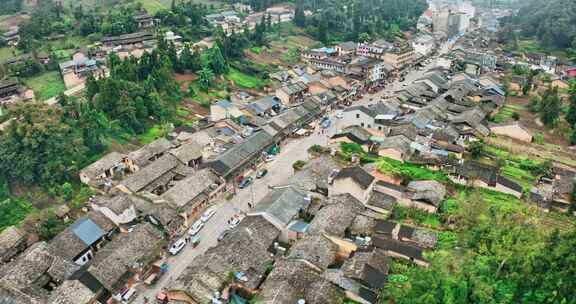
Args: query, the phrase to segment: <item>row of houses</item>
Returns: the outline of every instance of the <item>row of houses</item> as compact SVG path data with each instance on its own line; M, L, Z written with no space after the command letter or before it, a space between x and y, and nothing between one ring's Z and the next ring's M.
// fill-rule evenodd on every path
M159 264L163 263L164 246L167 242L160 226L161 221L134 221L138 218L157 217L156 212L149 202L133 196L100 197L92 202L92 209L73 223L49 242L37 242L28 246L26 234L14 227L9 227L0 233L0 252L2 259L0 266L0 297L10 303L69 304L109 303L110 299L120 302L130 297L135 283L152 279L159 274ZM122 224L122 219L133 218L130 226Z
M435 233L420 228L401 225L384 220L386 211L374 211L369 202L379 200L374 193L390 197L378 188L376 178L360 167L343 168L328 155L312 160L287 184L275 187L252 209L235 229L214 247L192 261L174 283L166 288L169 298L180 299L197 302L224 301L236 298L256 298L264 303L294 303L303 300L310 303L335 303L346 297L360 303L377 303L379 291L387 281L389 258L405 259L425 267L429 264L423 252L434 248L437 239ZM442 200L445 193L437 193L438 185L415 185L409 185L411 191L401 203L416 201L426 205L425 197ZM328 193L317 192L322 187L328 187ZM339 171L331 180L334 170ZM391 206L401 202L393 201Z

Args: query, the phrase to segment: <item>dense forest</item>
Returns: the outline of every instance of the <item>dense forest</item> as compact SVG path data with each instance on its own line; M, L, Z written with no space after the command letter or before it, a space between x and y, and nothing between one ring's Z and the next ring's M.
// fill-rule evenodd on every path
M0 1L0 15L6 15L15 13L21 10L22 6L22 0L4 0Z
M371 38L382 37L392 40L402 30L407 30L414 26L418 18L428 6L425 0L356 0L352 1L344 0L297 0L292 1L296 7L295 24L303 28L307 33L324 43L347 40L358 40L360 35ZM287 2L276 0L252 0L246 1L232 0L228 3L236 3L240 2L250 4L254 10L262 10L272 5ZM310 17L304 17L304 10L310 10L315 14Z
M313 16L305 20L306 31L325 43L335 40L358 40L361 34L370 38L383 37L393 40L394 36L400 31L412 28L421 14L427 9L428 5L425 0L379 0L357 1L329 0L318 1L306 0L302 5L316 12Z
M565 232L549 231L547 225L539 221L539 211L528 208L518 201L507 201L505 196L495 200L487 200L480 190L467 189L467 197L459 200L450 208L456 210L442 210L442 219L446 230L440 233L440 248L430 255L432 262L430 268L421 268L399 263L392 265L388 284L383 291L384 303L411 304L426 304L465 303L486 304L490 303L531 304L557 303L568 304L576 303L574 295L576 271L574 248L576 248L576 231Z
M576 48L576 1L570 0L549 0L545 1L537 0L529 0L524 3L513 21L517 29L520 30L522 35L526 37L537 37L540 42L546 47L555 48Z

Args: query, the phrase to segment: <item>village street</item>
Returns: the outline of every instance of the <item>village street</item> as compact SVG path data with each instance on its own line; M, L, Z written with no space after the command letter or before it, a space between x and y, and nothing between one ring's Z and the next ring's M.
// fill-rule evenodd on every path
M333 124L321 134L318 129L310 136L288 140L281 148L280 152L272 162L262 165L269 170L267 175L261 179L254 179L254 183L244 189L239 189L232 199L228 201L224 200L217 202L213 207L217 212L205 225L199 234L201 241L195 249L188 245L176 256L167 257L168 271L152 287L141 285L138 290L136 300L132 303L143 304L145 297L151 300L165 287L170 287L186 268L192 259L204 253L210 248L216 246L220 234L229 228L228 220L237 215L241 215L249 209L248 202L255 206L270 190L268 185L283 185L289 180L293 173L292 165L296 160L308 160L308 148L315 144L324 145L328 144L328 138L340 130L339 121L335 116L336 112L327 113ZM373 94L367 94L360 100L356 101L353 105L363 105L375 103L383 96L390 95L401 89L404 82L408 84L424 75L424 71L434 66L434 60L423 69L419 70L411 68L407 73L403 82L397 80L389 84L382 90ZM442 54L448 48L444 45L438 53Z
M289 140L281 149L275 160L262 166L268 169L269 173L261 179L254 179L253 184L244 189L238 189L234 197L228 201L223 200L215 204L216 214L212 217L199 234L201 239L200 244L195 249L188 245L177 255L168 258L168 271L151 289L146 286L139 286L143 289L137 292L137 298L134 303L144 303L144 296L152 300L162 288L171 286L173 281L183 272L190 261L210 248L216 245L218 236L229 227L227 221L235 215L247 211L249 202L258 203L269 191L268 185L280 185L287 182L293 173L292 164L298 160L307 160L309 147L315 144L325 145L329 136L333 135L337 128L337 123L328 130L328 135L315 133L311 136Z

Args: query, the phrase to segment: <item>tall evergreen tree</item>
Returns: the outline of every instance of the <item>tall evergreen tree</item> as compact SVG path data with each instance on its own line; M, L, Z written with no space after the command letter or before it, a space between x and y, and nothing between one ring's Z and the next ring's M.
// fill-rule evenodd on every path
M229 68L226 61L223 56L219 46L216 43L210 50L210 66L214 73L218 75L225 74L228 70Z
M306 20L304 10L304 1L302 0L297 0L294 18L293 20L294 24L300 27L304 27L306 24Z

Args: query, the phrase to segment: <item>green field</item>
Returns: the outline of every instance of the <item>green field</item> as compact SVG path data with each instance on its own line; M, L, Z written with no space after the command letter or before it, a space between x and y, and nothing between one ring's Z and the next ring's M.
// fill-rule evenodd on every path
M225 76L226 79L233 82L237 86L241 88L248 89L260 89L268 83L267 82L257 77L251 76L243 73L235 69L231 68L229 72Z
M149 143L162 136L163 136L164 132L165 131L163 126L158 124L157 124L155 125L154 125L150 128L144 133L140 134L137 138L140 143L144 145Z
M518 110L522 110L523 108L522 106L506 104L500 110L493 118L494 122L499 123L504 122L512 118L513 113L517 112Z
M38 76L24 79L24 83L34 91L36 99L42 101L50 98L56 96L65 91L65 86L63 81L58 71L51 71L42 74Z
M377 165L378 169L381 173L404 178L411 180L435 180L441 182L448 182L449 180L447 176L443 173L438 171L434 171L424 167L417 165L405 162L403 163L399 161L384 157L380 157L382 158L378 158Z
M10 58L13 57L12 48L8 47L3 47L5 48L0 48L0 61L2 61Z
M0 202L0 231L9 226L18 224L25 219L26 215L34 209L32 205L28 202L23 200L17 199L5 199Z

